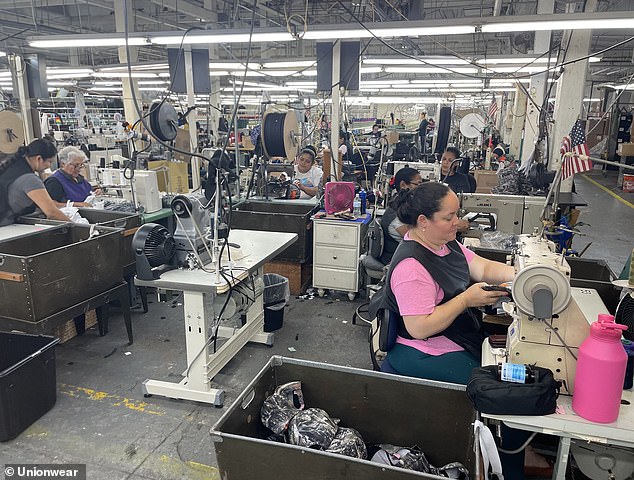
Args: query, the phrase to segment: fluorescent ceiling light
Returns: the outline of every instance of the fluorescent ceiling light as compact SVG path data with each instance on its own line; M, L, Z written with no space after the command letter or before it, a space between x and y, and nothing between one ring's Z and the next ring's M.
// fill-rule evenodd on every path
M147 70L157 70L159 69L164 70L168 69L168 63L158 63L156 64L144 64L132 65L131 68L133 71L140 70L142 71ZM100 67L100 71L128 71L127 65L120 64L122 65L116 65L104 67Z
M271 62L267 62L263 63L263 68L298 68L296 69L315 66L317 62L313 60L298 60L296 61L289 61Z
M545 66L529 66L525 67L513 66L508 67L489 67L488 70L492 72L499 73L535 73L544 72L548 70L549 68ZM551 69L555 66L551 67Z
M95 80L94 85L101 86L121 86L123 82L115 80L113 81L96 81Z
M379 90L382 92L388 93L393 92L399 92L397 93L404 92L408 92L416 93L427 92L430 90L425 88L422 88L402 87L397 88L392 87Z
M480 30L484 33L506 33L532 31L565 30L594 29L631 29L634 18L586 19L575 19L575 14L568 14L569 19L552 19L552 17L562 17L562 13L558 15L544 15L546 18L542 20L523 22L522 21L514 22L483 24ZM623 14L626 12L611 12ZM550 21L547 17L551 17Z
M317 70L315 69L313 70L305 70L300 73L302 74L300 75L309 77L316 76L317 76Z
M157 86L155 87L139 87L139 91L165 91L166 89L166 87L162 86Z
M266 75L274 77L289 77L294 75L298 73L297 70L285 70L287 71L279 70L262 70L262 72Z
M138 85L165 85L169 83L168 81L164 80L145 80L143 81L138 81Z
M87 76L93 73L93 69L83 68L78 69L68 68L69 69L61 68L47 68L46 70L47 76L55 75L68 74L72 74L80 76L84 75Z
M486 88L482 90L485 92L515 92L516 89L514 88L502 87L496 87L492 88Z
M6 52L2 51L0 51L0 57L5 57L7 55Z
M74 84L74 82L63 82L51 81L47 81L47 84L52 87L58 87L69 86L73 86Z
M386 73L452 73L450 72L469 74L474 74L478 72L477 68L466 67L462 67L450 68L450 71L446 68L434 67L428 67L424 66L418 67L411 66L413 67L386 67L385 70Z
M114 33L107 36L85 35L57 35L48 39L37 40L38 37L31 37L28 41L30 47L37 48L60 48L83 47L91 48L94 47L110 47L125 46L126 42L124 37ZM148 45L150 42L146 37L132 36L128 39L128 44L132 46Z
M235 62L214 62L209 64L209 69L223 69L227 70L240 69L245 69L245 63ZM262 65L254 63L249 63L250 68L258 69Z
M382 72L383 68L381 67L375 66L377 67L362 67L360 68L360 72L361 74L378 73Z
M401 85L410 83L410 81L405 79L397 80L392 80L387 79L383 80L365 80L361 82L361 85L367 86L374 85L379 85L392 84L394 85L399 84Z
M285 83L286 86L293 87L305 87L314 88L318 87L316 82L308 81L290 81Z
M469 61L456 57L420 57L416 59L404 57L397 58L391 57L376 57L363 59L363 63L369 65L417 65L421 66L426 64L439 65L468 65Z
M101 78L126 78L129 76L127 72L104 72L98 71L93 74L94 77ZM158 74L150 72L132 72L131 75L132 78L156 78Z
M614 85L614 87L613 88L617 90L634 90L634 84L623 84L621 85Z
M122 87L117 87L99 86L95 86L88 89L91 91L121 91L122 89Z
M247 33L225 33L209 35L199 35L191 34L183 39L183 34L156 36L151 37L150 40L153 44L162 44L166 45L181 44L208 44L231 43L247 43L250 41L259 43L262 42L290 41L295 39L289 32L272 32L258 33L260 32L251 34Z
M210 71L210 77L221 76L226 76L230 74L229 71ZM159 77L161 77L164 75L159 74ZM165 76L169 77L169 73Z

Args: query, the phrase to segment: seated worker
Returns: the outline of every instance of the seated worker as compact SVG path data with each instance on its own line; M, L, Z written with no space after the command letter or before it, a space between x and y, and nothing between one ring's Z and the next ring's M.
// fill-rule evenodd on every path
M339 144L338 151L341 155L341 160L344 164L352 161L352 157L353 153L352 148L347 139L347 135L344 131L340 131L339 136Z
M390 204L386 209L381 219L381 225L383 232L384 243L383 250L380 260L384 265L389 264L396 249L408 230L408 226L399 220L395 208ZM400 191L415 188L423 183L421 175L415 168L405 167L398 170L389 188L396 190L396 201Z
M58 207L47 191L41 179L35 172L39 173L51 167L52 162L58 153L54 143L44 139L37 139L26 146L21 146L16 153L0 165L0 226L12 224L20 216L32 213L38 208L50 219L67 221L71 221Z
M403 190L399 193L397 211L398 218L410 228L393 256L385 285L388 308L399 314L397 344L387 353L387 361L398 372L404 375L461 384L466 384L473 368L479 366L481 346L484 339L479 311L474 308L494 304L506 293L481 289L486 284L499 284L514 279L514 268L505 264L484 259L456 242L459 220L457 216L459 202L455 193L445 185L429 181L412 190Z
M59 167L51 176L46 179L44 183L47 190L52 199L64 205L69 201L73 202L72 206L79 207L90 207L91 205L85 202L86 198L93 193L93 189L89 182L80 174L80 170L84 165L87 159L85 154L79 148L72 146L68 146L61 149L58 154ZM97 189L95 193L99 194L101 190Z
M491 155L492 160L499 162L504 162L506 156L504 148L500 145L498 145L492 150Z
M294 178L293 183L301 190L300 199L307 199L315 197L318 193L321 187L323 176L323 171L316 163L316 149L312 145L308 145L301 150L299 155L296 160L294 167Z
M473 193L476 189L476 185L474 179L467 174L456 172L457 162L453 163L456 159L460 158L460 150L454 147L448 147L442 155L441 164L441 178L442 182L447 184L455 193Z

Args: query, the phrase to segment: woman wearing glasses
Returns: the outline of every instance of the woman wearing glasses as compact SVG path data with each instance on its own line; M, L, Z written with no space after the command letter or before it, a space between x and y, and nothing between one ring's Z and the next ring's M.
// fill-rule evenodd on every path
M81 169L84 165L87 159L84 153L78 148L71 146L67 146L60 150L58 154L59 169L45 181L46 188L52 199L64 205L69 201L73 202L72 206L79 207L89 207L92 206L84 201L93 192L93 188L90 184L80 173Z
M70 221L68 217L59 209L48 193L41 179L38 175L51 166L52 161L58 153L54 143L44 139L37 139L26 146L21 146L15 154L4 161L0 163L0 226L12 224L20 216L32 213L38 208L50 219Z
M380 261L385 265L389 264L394 253L399 244L407 232L409 227L399 220L396 211L398 204L399 192L415 188L422 183L422 178L420 174L415 168L405 167L398 170L396 174L390 183L390 188L394 190L393 200L386 209L381 219L381 225L383 232L384 246Z

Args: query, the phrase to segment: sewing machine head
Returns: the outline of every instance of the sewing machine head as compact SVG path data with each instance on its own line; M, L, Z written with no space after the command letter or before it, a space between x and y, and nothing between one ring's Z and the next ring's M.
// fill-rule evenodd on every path
M514 363L534 364L551 369L555 377L564 382L563 393L573 394L574 380L578 348L588 335L590 323L596 320L598 313L609 313L595 289L570 287L570 267L563 256L556 253L554 243L534 235L520 235L518 242L518 247L514 255L514 265L516 273L512 288L513 302L508 304L509 310L514 319L508 330L507 341L507 361Z
M522 227L524 211L524 197L512 195L479 194L477 193L472 194L461 194L461 208L468 217L470 213L476 223L481 223L488 229L494 229L502 232L519 234L522 233Z

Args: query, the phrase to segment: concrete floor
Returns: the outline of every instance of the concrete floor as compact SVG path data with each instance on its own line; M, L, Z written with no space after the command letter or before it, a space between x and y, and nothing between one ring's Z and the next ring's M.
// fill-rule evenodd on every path
M15 440L0 444L0 463L86 463L90 480L141 479L219 479L209 429L225 410L205 405L156 397L143 398L140 385L147 377L177 382L186 366L180 299L167 303L153 301L147 314L133 313L135 344L128 346L122 319L115 313L110 320L110 334L100 338L95 328L57 347L57 370L58 396L56 406ZM285 310L284 327L275 333L275 344L271 347L249 344L214 378L214 385L226 391L226 405L230 404L273 354L370 369L366 326L351 324L352 313L360 301L350 302L344 294L302 301L293 297ZM592 244L584 256L588 258L603 258L618 274L634 244L634 194L624 195L624 204L587 179L578 175L577 192L590 203L582 211L581 219L592 226L584 229L588 236L576 238L574 245L579 251L591 240ZM615 180L613 175L606 178L594 173L586 176L611 191Z

